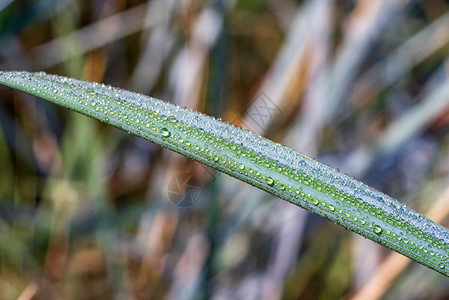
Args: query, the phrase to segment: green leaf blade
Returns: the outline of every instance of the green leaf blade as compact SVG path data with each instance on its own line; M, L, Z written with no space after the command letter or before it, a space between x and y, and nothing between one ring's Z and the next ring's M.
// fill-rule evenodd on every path
M149 97L100 84L80 81L74 79L40 73L16 72L0 72L0 83L43 98L131 133L203 163L328 219L404 255L449 277L449 231L386 195L350 177L279 144L208 116L192 111Z

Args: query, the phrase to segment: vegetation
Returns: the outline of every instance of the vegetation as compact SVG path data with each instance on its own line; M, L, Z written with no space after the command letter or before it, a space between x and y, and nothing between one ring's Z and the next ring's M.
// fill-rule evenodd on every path
M449 214L447 124L449 93L446 56L449 37L448 7L441 1L226 1L74 1L10 1L0 6L1 70L43 71L92 82L102 82L162 99L213 116L268 138L261 140L252 134L203 115L198 117L232 133L226 135L207 126L200 130L194 112L178 109L175 123L169 112L176 108L160 101L150 102L161 106L159 114L147 112L153 123L136 125L140 95L120 90L110 89L132 97L110 95L108 86L88 84L94 91L80 87L83 83L60 77L34 73L2 73L2 82L55 101L81 100L70 92L85 94L83 106L71 107L114 125L129 113L124 129L193 157L344 225L432 267L440 274L321 218L240 181L109 126L10 89L0 88L0 290L2 299L35 299L188 298L336 299L340 297L402 299L443 298L448 294L447 264L444 260L446 230L394 201L387 194L446 227ZM292 152L280 144L312 157L385 193L380 193L307 157ZM107 102L117 105L107 121L101 111ZM34 83L50 84L58 90L31 90ZM270 149L265 157L253 144L255 138ZM337 181L303 168L301 161L313 170L323 170ZM213 151L218 161L197 152L202 148ZM239 137L249 138L252 143L229 145ZM295 158L286 163L280 152ZM348 201L338 203L333 193ZM340 182L355 184L344 189Z
M449 231L387 196L357 181L292 150L231 125L183 108L148 97L108 86L40 73L16 72L0 72L0 83L13 87L46 99L134 134L210 166L326 218L446 275L449 276Z

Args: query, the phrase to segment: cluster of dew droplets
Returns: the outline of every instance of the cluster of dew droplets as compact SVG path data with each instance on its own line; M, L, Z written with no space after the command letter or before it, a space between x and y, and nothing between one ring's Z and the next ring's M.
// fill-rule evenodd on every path
M90 83L58 76L50 76L43 73L9 72L0 74L2 82L8 82L25 87L25 90L86 114L159 143L249 182L317 213L328 217L336 222L381 242L389 241L393 248L409 247L409 252L428 253L434 258L440 269L446 268L445 263L448 259L449 232L391 198L355 180L320 163L283 146L236 127L207 116L149 97L97 83Z

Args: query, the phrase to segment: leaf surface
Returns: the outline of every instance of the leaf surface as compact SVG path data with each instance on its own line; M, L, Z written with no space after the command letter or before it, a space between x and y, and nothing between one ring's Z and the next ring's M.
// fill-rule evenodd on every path
M388 196L352 178L321 163L279 144L229 124L197 112L182 108L157 99L102 84L87 82L69 78L42 73L14 72L0 72L0 83L42 98L106 123L148 140L210 166L314 213L387 247L449 277L449 231Z

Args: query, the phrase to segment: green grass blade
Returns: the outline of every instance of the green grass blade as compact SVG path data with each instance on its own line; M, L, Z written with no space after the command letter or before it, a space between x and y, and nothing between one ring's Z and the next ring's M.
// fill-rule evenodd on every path
M41 73L15 72L0 72L0 83L27 92L127 131L210 166L328 219L408 257L449 277L449 231L386 195L316 161L274 142L208 116L149 97L101 84L85 82L73 79Z

